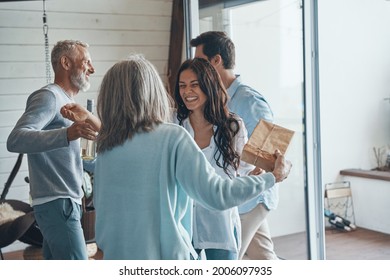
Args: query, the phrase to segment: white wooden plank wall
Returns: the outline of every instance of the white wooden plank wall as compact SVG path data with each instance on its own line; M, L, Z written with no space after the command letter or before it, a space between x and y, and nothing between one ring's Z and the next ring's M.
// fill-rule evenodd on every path
M78 39L89 43L89 49L96 72L91 78L91 89L85 93L80 92L76 99L80 103L86 105L86 99L95 98L102 78L106 71L117 61L126 57L129 53L136 52L143 53L157 68L165 83L168 55L172 6L172 0L117 0L113 1L95 0L47 0L46 9L50 52L55 43L59 40L68 39ZM17 154L8 152L6 148L6 140L11 130L24 110L27 97L30 93L46 84L45 54L43 28L43 1L23 1L19 2L0 2L0 193L16 161ZM28 202L28 186L24 181L24 177L28 176L27 158L25 155L21 168L12 185L6 198L20 200ZM15 242L11 245L1 250L4 252L17 250L26 247L22 242ZM54 76L52 72L52 81Z

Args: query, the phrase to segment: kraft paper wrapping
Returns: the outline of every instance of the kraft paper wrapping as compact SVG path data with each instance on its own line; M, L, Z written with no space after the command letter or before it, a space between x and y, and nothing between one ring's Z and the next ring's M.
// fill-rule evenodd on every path
M241 157L241 160L261 168L268 172L273 170L274 168L276 157L275 159L274 153L277 148L283 155L285 154L293 136L295 132L275 124L269 122L261 119L255 128L247 143L244 147Z

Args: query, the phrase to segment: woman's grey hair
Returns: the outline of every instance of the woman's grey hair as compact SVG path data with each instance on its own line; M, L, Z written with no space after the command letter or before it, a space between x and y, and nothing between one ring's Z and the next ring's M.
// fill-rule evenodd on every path
M54 47L53 48L51 54L51 63L54 70L59 66L61 57L65 55L73 59L76 53L75 51L77 46L81 46L88 49L89 45L88 44L78 40L64 40L62 41L58 41Z
M155 67L141 54L132 54L127 59L117 63L109 69L103 78L100 89L97 102L97 112L102 124L98 139L97 151L102 152L109 150L116 146L121 145L127 140L132 138L137 133L151 131L156 124L169 121L171 114L171 100Z

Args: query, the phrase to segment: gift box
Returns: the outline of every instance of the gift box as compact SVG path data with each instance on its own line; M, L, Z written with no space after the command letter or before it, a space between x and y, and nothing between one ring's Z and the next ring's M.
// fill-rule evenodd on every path
M274 154L277 148L284 156L295 132L291 130L270 122L264 120L260 120L249 139L244 148L241 156L241 160L261 168L268 172L274 169L276 158Z

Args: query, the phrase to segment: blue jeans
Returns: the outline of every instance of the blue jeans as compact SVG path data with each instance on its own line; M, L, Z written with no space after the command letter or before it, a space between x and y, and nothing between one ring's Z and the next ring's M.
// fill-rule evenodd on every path
M61 199L63 198L39 205L33 207L36 220L43 236L43 258L49 260L87 260L88 256L83 231L81 224L81 219L82 213L81 206L68 198Z
M203 249L205 253L207 261L208 260L237 260L238 256L239 255L235 252L227 250L219 249ZM196 249L196 251L199 255L201 253L202 249Z

